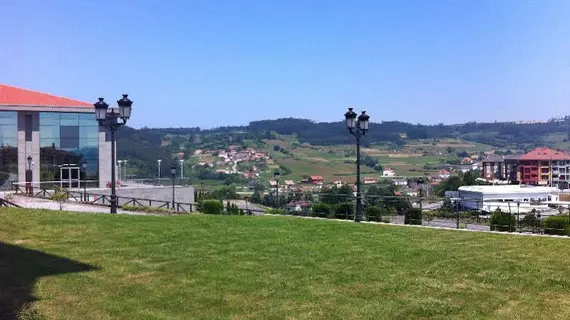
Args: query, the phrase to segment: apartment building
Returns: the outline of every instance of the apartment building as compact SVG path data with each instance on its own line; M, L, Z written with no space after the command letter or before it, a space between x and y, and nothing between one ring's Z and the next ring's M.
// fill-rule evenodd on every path
M484 179L491 180L517 181L521 181L518 172L518 166L521 155L498 155L490 154L482 163L482 175Z
M518 165L519 176L519 180L522 184L556 186L566 185L569 179L570 161L570 154L565 151L557 150L546 148L538 148L520 157Z

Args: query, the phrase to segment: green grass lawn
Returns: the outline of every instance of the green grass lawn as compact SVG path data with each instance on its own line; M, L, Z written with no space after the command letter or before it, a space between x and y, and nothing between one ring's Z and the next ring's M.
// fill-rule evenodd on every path
M280 217L208 216L201 215L160 217L82 214L10 209L0 209L0 302L0 306L19 305L14 299L26 296L26 290L37 299L26 309L28 313L36 312L35 319L378 319L570 319L569 240L377 225Z

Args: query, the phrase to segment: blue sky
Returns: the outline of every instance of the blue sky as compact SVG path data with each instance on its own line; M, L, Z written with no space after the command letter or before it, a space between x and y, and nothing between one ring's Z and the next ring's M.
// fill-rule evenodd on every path
M570 1L480 0L416 0L372 1L276 0L132 1L114 0L50 1L2 0L0 4L0 83L17 86L93 102L100 96L115 102L124 91L135 101L131 125L136 127L195 126L206 127L245 124L252 120L295 117L324 121L340 120L348 106L367 110L373 121L396 120L418 123L543 119L570 113Z

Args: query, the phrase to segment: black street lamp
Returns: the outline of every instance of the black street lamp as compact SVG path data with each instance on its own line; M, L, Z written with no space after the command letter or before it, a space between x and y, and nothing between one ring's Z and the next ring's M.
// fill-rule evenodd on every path
M117 101L118 107L118 113L116 108L109 108L108 104L104 102L104 98L99 98L98 102L94 104L96 114L96 118L98 121L100 126L104 126L109 130L111 137L111 173L112 177L111 186L110 213L117 213L117 209L118 203L116 193L116 170L115 139L115 133L118 129L120 127L126 124L131 114L133 101L129 100L127 94L122 94L123 98Z
M360 170L360 143L361 137L365 135L368 130L369 120L370 117L363 110L361 114L357 119L357 114L353 110L353 108L349 108L349 112L345 113L345 118L346 126L350 133L356 138L357 150L356 154L357 176L356 184L357 188L356 201L356 207L355 222L361 222L362 210L361 187Z
M32 184L33 179L32 164L32 157L30 156L27 157L28 169L26 179L26 189L29 191L27 192L31 194L33 193Z
M86 182L87 166L87 162L85 161L84 160L81 164L81 171L83 175L83 199L84 201L88 201L86 191Z
M276 192L275 208L278 208L279 206L279 181L280 173L279 171L275 171L274 173L274 177L276 184L275 188Z
M176 170L176 166L171 166L172 185L172 207L173 211L175 207L175 188Z

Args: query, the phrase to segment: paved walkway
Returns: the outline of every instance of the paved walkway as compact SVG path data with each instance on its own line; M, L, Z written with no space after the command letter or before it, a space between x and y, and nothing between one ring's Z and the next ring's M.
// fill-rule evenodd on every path
M39 209L56 210L60 210L58 203L51 200L46 199L36 198L21 196L13 196L12 202L19 205L24 208ZM109 213L109 207L93 205L78 203L70 202L66 202L63 206L63 210L68 211L80 212L99 213ZM117 213L121 214L134 215L151 215L148 213L127 211L119 209L118 208ZM3 196L0 192L0 197Z
M429 222L423 221L422 225L425 226L439 227L448 228L456 228L457 226L456 221L447 219L435 219ZM482 224L473 224L462 222L460 222L460 226L465 226L465 229L471 230L482 231L490 231L490 226ZM391 216L391 223L398 224L404 224L404 216Z

